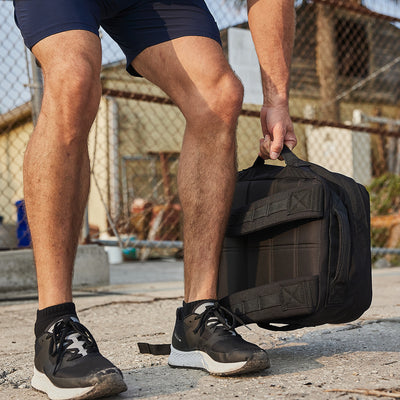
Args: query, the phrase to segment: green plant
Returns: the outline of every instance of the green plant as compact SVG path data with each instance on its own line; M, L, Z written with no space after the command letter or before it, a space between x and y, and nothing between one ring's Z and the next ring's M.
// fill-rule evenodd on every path
M374 179L367 189L369 191L371 204L371 216L392 214L400 211L400 176L392 173L387 173Z

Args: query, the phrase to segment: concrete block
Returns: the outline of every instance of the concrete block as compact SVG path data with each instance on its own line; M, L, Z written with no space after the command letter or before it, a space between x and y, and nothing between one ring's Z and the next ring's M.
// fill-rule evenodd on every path
M2 292L32 289L36 289L37 284L34 264L33 253L31 249L20 249L22 250L0 251L0 293ZM73 287L108 285L110 281L110 273L107 255L103 247L95 245L85 245L78 247L74 270Z
M2 251L0 254L0 291L22 290L36 288L36 280L32 249L22 249L18 250Z
M96 245L85 245L83 246L79 246L75 262L73 283L73 287L86 286L109 285L110 281L110 271L107 253L106 252L103 247Z

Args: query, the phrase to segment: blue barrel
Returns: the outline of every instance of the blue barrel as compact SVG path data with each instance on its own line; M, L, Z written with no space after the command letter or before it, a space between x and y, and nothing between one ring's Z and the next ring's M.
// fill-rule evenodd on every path
M15 203L17 210L17 247L20 248L31 247L31 236L28 224L24 200L20 200Z

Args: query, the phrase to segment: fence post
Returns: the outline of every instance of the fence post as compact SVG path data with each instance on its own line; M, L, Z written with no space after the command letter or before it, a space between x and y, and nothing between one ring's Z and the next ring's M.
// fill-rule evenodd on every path
M42 72L40 68L37 64L36 57L32 54L31 55L32 81L31 88L32 117L33 123L35 127L39 116L43 95L43 81Z

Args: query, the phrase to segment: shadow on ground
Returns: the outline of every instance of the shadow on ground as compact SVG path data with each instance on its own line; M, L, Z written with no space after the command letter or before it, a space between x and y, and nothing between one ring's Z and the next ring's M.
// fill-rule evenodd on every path
M347 355L360 352L369 353L386 352L390 353L395 352L400 352L399 340L400 334L400 319L384 319L375 321L369 321L365 323L355 323L329 329L310 331L299 337L288 337L272 349L268 350L270 356L272 367L268 373L272 375L278 375L309 370L324 367L324 364L320 360L345 354Z
M271 360L272 367L260 373L248 374L243 380L261 377L277 377L289 374L314 370L313 375L322 373L323 368L329 363L331 368L344 367L343 362L345 358L351 358L352 354L361 352L366 353L358 359L374 359L378 353L381 360L387 360L384 353L396 353L400 352L398 341L400 333L400 319L384 319L375 321L369 321L362 323L355 323L337 327L332 325L330 328L307 331L301 336L301 331L295 334L282 335L278 344L273 348L268 350ZM128 391L112 399L141 399L166 395L176 395L176 398L180 398L192 390L203 386L207 380L203 380L208 374L203 371L184 369L174 369L165 365L130 370L123 372L128 386ZM217 378L221 385L223 380L227 384L230 379L239 379L238 378ZM321 372L315 372L319 368ZM220 384L216 381L216 387ZM394 363L400 362L395 360Z

